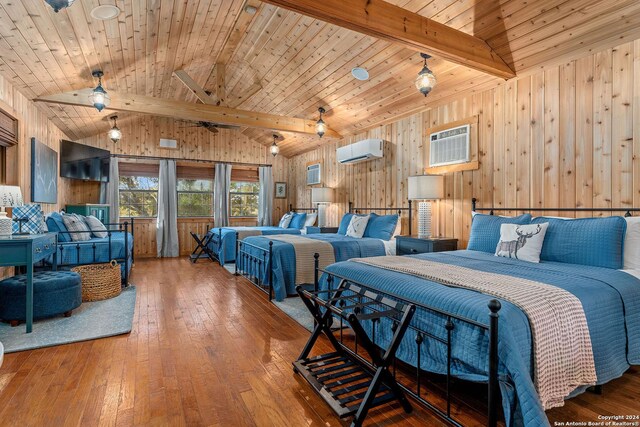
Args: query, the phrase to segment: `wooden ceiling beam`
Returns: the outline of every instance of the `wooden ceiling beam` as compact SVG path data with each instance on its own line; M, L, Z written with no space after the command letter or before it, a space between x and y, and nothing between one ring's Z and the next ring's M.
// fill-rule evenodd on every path
M217 105L216 99L211 96L199 85L183 70L177 70L172 74L179 80L202 102L209 105Z
M107 109L115 111L122 111L195 121L205 121L214 123L314 135L315 131L316 121L298 118L248 111L213 105L171 100L147 96L127 94L121 94L109 91L111 102ZM33 101L66 105L92 107L89 97L92 89L82 89L57 94L38 97ZM341 138L340 134L331 129L327 129L325 136L331 138Z
M505 79L515 77L515 73L491 48L485 41L473 36L407 10L381 0L354 0L345 2L344 0L264 0L265 2L317 19L374 37L401 44L408 48L433 55L454 63Z

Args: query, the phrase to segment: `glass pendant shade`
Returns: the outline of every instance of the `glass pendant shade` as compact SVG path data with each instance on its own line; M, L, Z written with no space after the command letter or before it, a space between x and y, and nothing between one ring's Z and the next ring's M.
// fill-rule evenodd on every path
M419 91L426 97L432 90L435 86L437 82L436 78L429 68L425 65L418 75L416 79L416 86Z
M324 108L321 107L318 109L319 113L319 119L316 124L316 132L321 139L326 132L326 125L322 117L325 112L326 112Z
M45 2L51 6L53 8L54 12L58 13L61 9L71 6L74 2L76 0L45 0Z
M91 95L90 94L90 99L93 105L99 112L109 105L110 101L110 97L104 89L100 83L93 91Z
M112 128L110 129L108 133L108 137L115 143L116 143L122 138L122 134L121 130L117 127L117 116L114 116L110 119L112 119L114 123Z
M280 149L275 142L271 145L270 150L271 154L275 157L279 154Z

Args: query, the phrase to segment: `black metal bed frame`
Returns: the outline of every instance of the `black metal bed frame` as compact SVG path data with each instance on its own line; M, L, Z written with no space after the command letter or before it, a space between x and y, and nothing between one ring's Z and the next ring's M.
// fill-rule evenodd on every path
M273 299L273 271L272 267L273 241L270 241L267 249L239 240L236 232L236 248L235 275L244 277L261 291L267 294L270 301ZM358 214L364 211L373 212L377 211L388 212L397 212L400 218L403 212L408 212L409 226L409 234L411 234L412 226L412 201L409 199L407 208L401 207L396 207L362 208L354 207L352 202L348 203L349 209L348 213L354 213ZM251 248L251 253L247 250Z
M472 198L472 211L479 212L489 212L490 215L494 215L494 211L537 212L545 212L549 211L556 212L587 212L589 213L604 212L614 213L619 212L625 212L624 217L631 217L633 212L640 212L640 208L633 208L621 207L617 208L613 207L595 208L582 208L578 207L574 208L568 208L564 207L560 208L553 208L539 207L535 208L521 207L493 207L481 208L477 206L478 202L478 198Z
M484 331L488 336L488 373L487 426L492 427L497 426L501 397L500 399L498 368L499 364L498 347L498 322L501 303L496 299L489 300L488 309L488 323L486 324L409 299L390 292L382 292L358 281L319 268L317 253L316 255L314 292L305 291L298 287L299 293L314 294L328 292L324 307L330 310L329 305L335 302L344 309L344 303L340 302L338 290L345 287L345 283L354 285L368 292L378 294L377 302L383 298L388 298L401 304L415 306L415 317L421 311L435 314L443 318L446 334L444 338L431 331L409 324L407 329L415 332L415 339L417 360L414 380L412 384L396 375L398 370L394 359L392 377L405 392L446 422L458 427L462 427L461 423L453 418L451 411L452 395L451 385L453 377L451 373L452 353L452 340L456 329L455 322L461 322ZM441 408L426 400L422 388L424 371L420 369L422 356L422 344L428 339L432 340L433 345L445 345L447 352L447 371L445 378L446 409ZM358 352L364 341L358 339L362 332L357 335L352 347L344 342L343 331L345 324L340 316L339 337L328 338L333 346L338 345L343 352L368 367L370 372L375 372L379 367L375 359L366 358ZM326 315L321 319L314 316L315 322L313 337L330 328L336 316ZM372 321L370 343L363 347L370 354L371 344L379 349L372 352L385 351L376 342L376 319L380 316L371 316ZM360 313L364 309L376 311L375 305L360 298L352 298L353 307L360 305ZM327 290L319 290L319 275L326 274ZM300 359L307 358L309 343L313 344L310 340L302 353ZM351 426L358 426L362 419L356 418ZM323 390L324 394L332 395L332 390ZM364 409L365 416L369 407ZM297 366L294 362L294 371ZM337 282L337 287L332 286Z
M108 241L109 261L114 260L119 264L124 263L124 277L122 281L123 288L129 286L129 268L128 249L129 231L134 237L134 219L130 217L130 222L126 221L118 223L105 223L106 230ZM96 253L97 247L95 242L91 242L91 240L85 241L57 242L57 249L54 256L59 260L57 264L58 267L73 267L83 265L102 263L96 260ZM112 258L112 234L124 232L124 258ZM91 247L93 257L93 261L89 263L82 263L80 260L80 249L87 246ZM64 250L69 247L75 247L77 256L77 262L73 263L64 263ZM61 231L57 234L65 234L71 236L72 234L87 233L87 231ZM135 242L134 238L131 253L131 263L134 263ZM61 254L58 258L58 250Z

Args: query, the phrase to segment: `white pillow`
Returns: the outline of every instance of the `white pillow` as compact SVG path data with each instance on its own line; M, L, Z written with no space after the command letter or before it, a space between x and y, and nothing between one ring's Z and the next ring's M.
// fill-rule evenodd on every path
M283 228L288 228L289 225L293 217L293 214L288 212L284 214L279 223L278 227Z
M309 215L308 213L305 221L304 226L304 227L313 226L316 222L318 213L311 213Z
M367 225L370 217L370 215L361 216L353 215L351 219L346 232L346 236L358 238L362 238L364 234Z
M627 225L624 244L624 255L623 262L625 270L630 269L640 269L640 217L626 217Z
M401 234L402 224L402 219L403 218L399 217L397 223L397 224L392 236L392 239Z
M93 216L89 215L84 218L84 220L94 236L98 238L105 238L108 236L107 229L100 220Z
M75 233L69 233L72 241L85 241L91 239L91 234L90 230L88 226L85 222L83 217L79 215L75 214L66 214L62 216L63 222L68 231Z
M500 240L496 248L495 256L512 258L535 263L539 263L541 250L543 245L548 223L530 224L526 225L510 224L502 224L500 230Z

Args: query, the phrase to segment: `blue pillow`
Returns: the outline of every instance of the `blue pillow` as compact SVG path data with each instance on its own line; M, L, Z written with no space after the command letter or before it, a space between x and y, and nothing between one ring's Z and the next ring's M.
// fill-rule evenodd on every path
M70 235L66 233L59 233L60 232L64 232L68 231L62 219L62 216L57 212L52 212L48 217L46 221L48 230L51 232L58 232L58 238L58 242L70 242L71 240Z
M354 214L350 213L346 213L342 218L338 229L338 234L346 235L346 232L350 222Z
M376 238L384 240L390 240L392 237L396 227L399 218L397 214L381 216L371 212L363 237L367 237Z
M495 254L497 245L500 240L500 229L502 224L515 224L522 225L531 223L531 215L527 213L517 217L505 217L490 215L477 214L473 216L469 242L467 249Z
M293 229L302 229L306 220L307 214L305 213L294 213L291 221L288 227L288 228Z
M585 218L564 220L545 217L537 217L531 223L549 223L545 237L540 258L543 260L616 269L623 269L623 247L626 230L626 219L619 217Z

